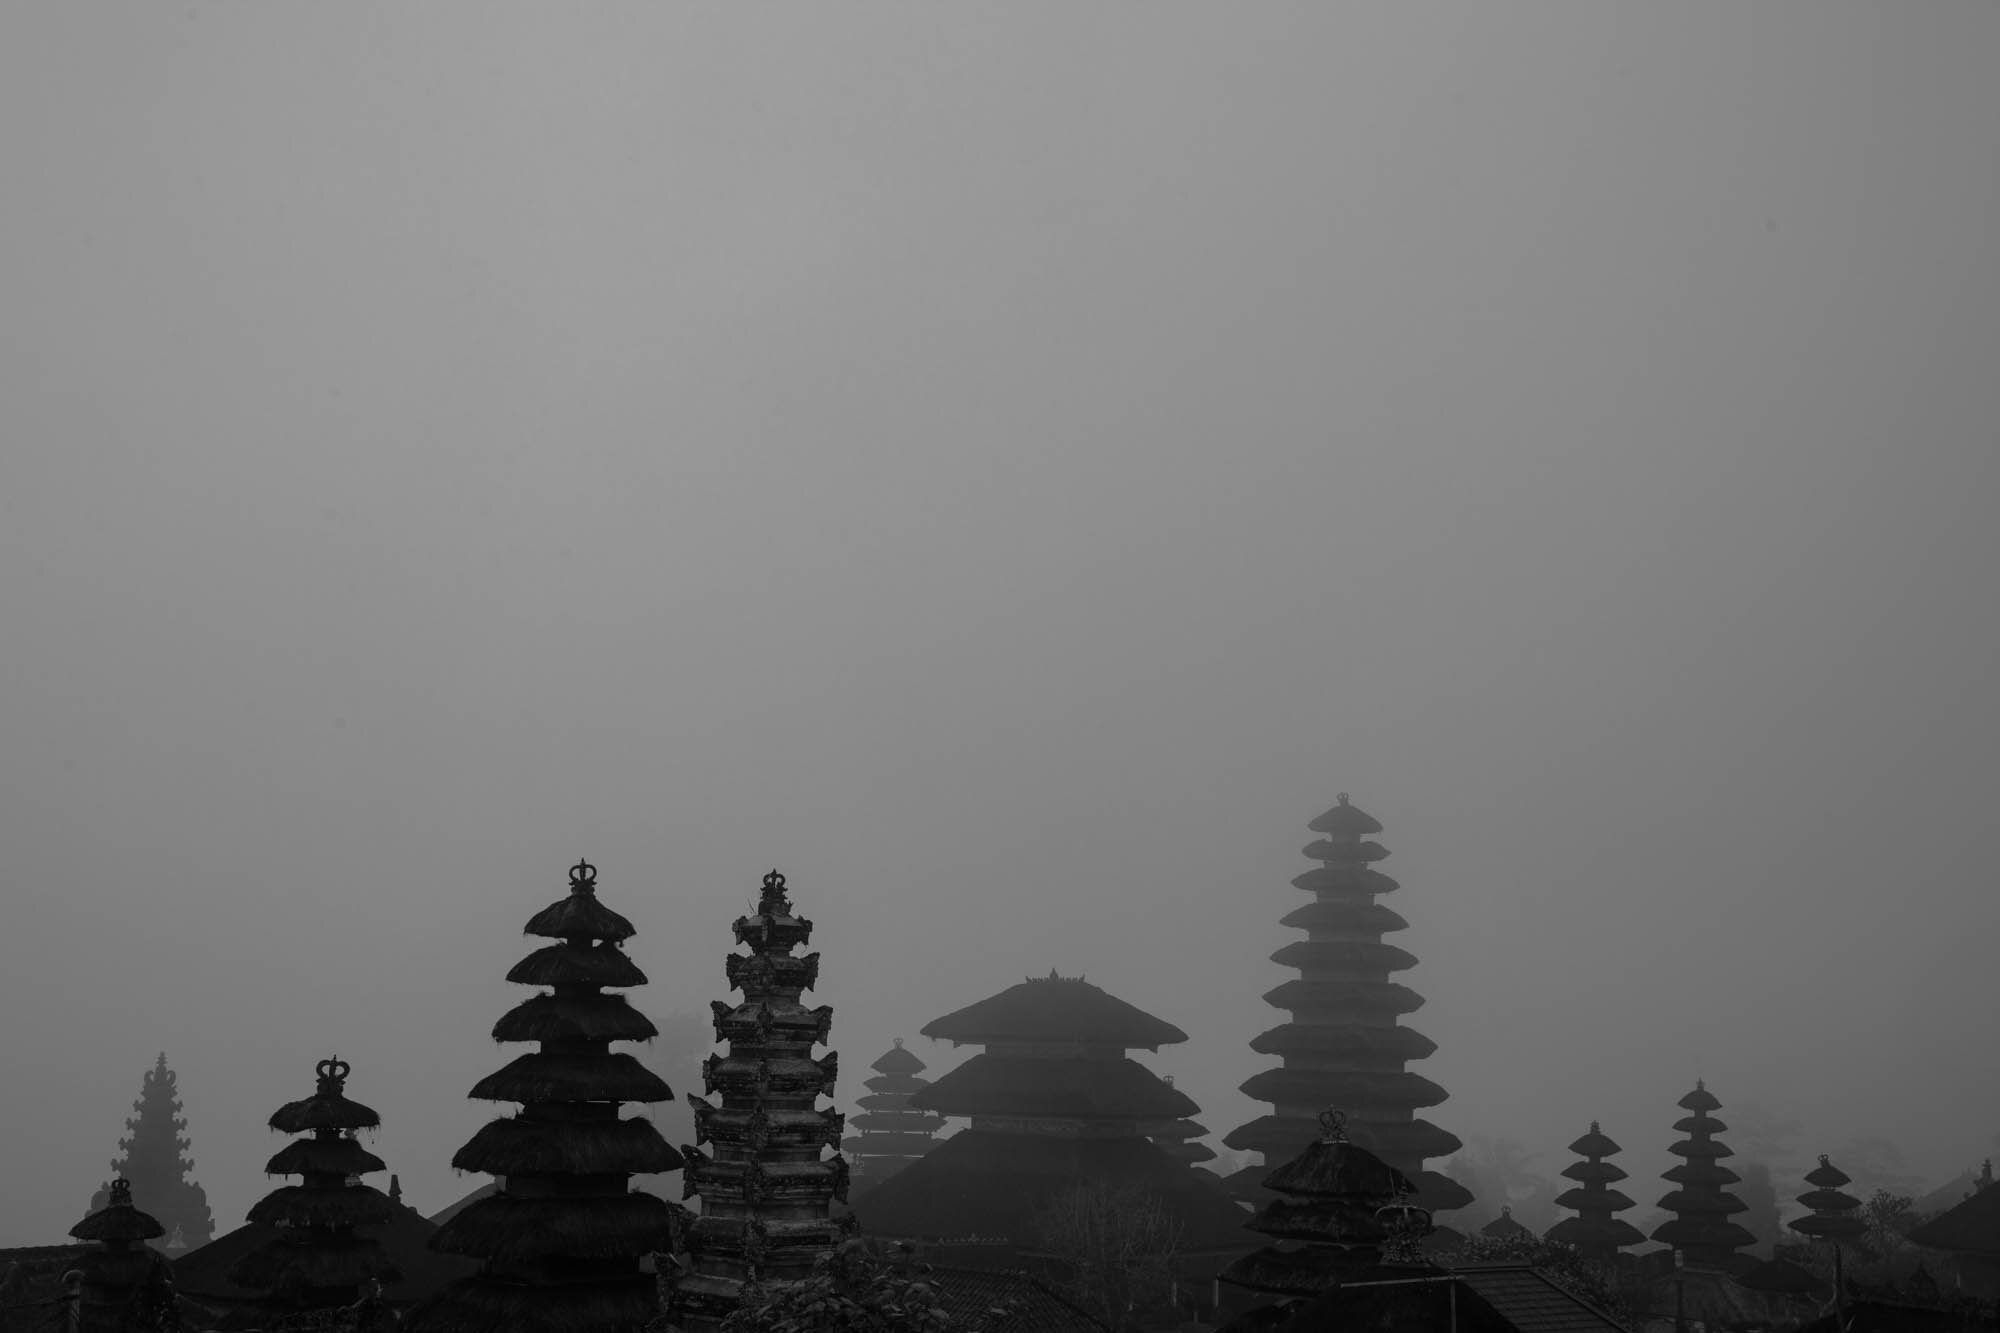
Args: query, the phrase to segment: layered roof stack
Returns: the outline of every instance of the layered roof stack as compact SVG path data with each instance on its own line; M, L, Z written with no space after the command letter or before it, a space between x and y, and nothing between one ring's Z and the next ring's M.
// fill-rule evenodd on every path
M1480 1234L1491 1239L1506 1241L1515 1241L1533 1238L1534 1233L1531 1229L1512 1217L1510 1205L1503 1205L1499 1216L1493 1219L1480 1228Z
M1385 1261L1385 1250L1406 1247L1428 1229L1428 1217L1408 1203L1414 1183L1377 1155L1347 1139L1345 1117L1333 1110L1322 1113L1320 1136L1294 1159L1266 1173L1261 1184L1271 1194L1246 1226L1279 1242L1237 1259L1221 1272L1221 1281L1284 1301L1307 1298L1345 1282L1369 1280Z
M1689 1264L1729 1268L1738 1261L1736 1251L1755 1242L1752 1233L1729 1218L1748 1207L1725 1188L1741 1179L1734 1171L1720 1165L1720 1159L1733 1155L1733 1150L1714 1137L1727 1126L1710 1114L1722 1105L1699 1079L1696 1088L1676 1104L1690 1113L1672 1126L1686 1136L1668 1149L1682 1161L1662 1175L1677 1187L1657 1202L1676 1216L1654 1229L1651 1237L1682 1252Z
M837 1053L813 1059L812 1048L829 1040L832 1008L805 1008L800 995L817 983L820 955L794 952L810 940L813 922L794 913L781 872L766 874L756 911L734 922L735 940L749 951L726 956L727 981L743 998L735 1005L712 1003L717 1040L728 1052L708 1057L703 1066L705 1092L720 1095L720 1105L690 1094L697 1144L685 1147L684 1197L701 1196L698 1218L677 1209L676 1242L688 1255L685 1269L665 1275L671 1317L688 1330L713 1329L739 1305L744 1284L802 1281L820 1257L832 1251L848 1228L831 1218L831 1203L846 1199L849 1167L840 1154L822 1156L841 1142L843 1115L816 1103L832 1091L837 1073Z
M504 1014L492 1031L495 1041L539 1044L475 1085L469 1095L478 1100L520 1103L519 1113L490 1121L452 1158L455 1169L500 1176L500 1189L465 1205L436 1231L432 1248L482 1260L480 1274L452 1285L417 1308L410 1322L420 1333L498 1333L506 1329L559 1328L567 1333L624 1332L657 1315L654 1281L640 1270L641 1257L660 1248L671 1227L671 1204L629 1187L631 1175L674 1170L681 1160L646 1118L620 1116L623 1102L656 1103L672 1098L667 1085L630 1054L610 1051L611 1043L648 1040L657 1029L622 996L605 990L643 985L647 978L620 948L635 932L631 922L597 900L595 867L581 861L570 871L570 894L530 918L524 933L555 941L531 953L507 974L510 982L547 988Z
M938 1019L922 1029L924 1036L985 1049L911 1097L915 1107L970 1120L970 1126L859 1200L856 1211L870 1233L913 1239L980 1239L1032 1246L1043 1209L1065 1190L1093 1184L1141 1189L1155 1196L1179 1228L1188 1251L1239 1246L1243 1213L1208 1173L1192 1171L1146 1138L1146 1126L1193 1117L1198 1106L1125 1053L1185 1041L1186 1033L1078 977L1063 977L1051 971Z
M281 1106L268 1120L272 1130L301 1136L267 1161L266 1174L300 1176L301 1183L276 1189L250 1208L248 1221L275 1226L277 1235L239 1261L228 1275L236 1284L269 1292L275 1303L294 1309L315 1309L353 1304L372 1284L393 1282L402 1276L373 1234L356 1230L387 1222L394 1208L388 1196L358 1180L360 1176L385 1170L385 1164L355 1140L356 1131L380 1127L379 1113L345 1096L345 1081L352 1067L335 1056L316 1065L317 1085L313 1096Z
M1144 1127L1147 1136L1166 1154L1190 1166L1195 1166L1215 1158L1216 1152L1201 1140L1209 1133L1205 1126L1188 1116L1177 1119L1154 1121ZM1162 1081L1169 1087L1175 1087L1173 1076L1162 1076Z
M1292 1017L1251 1041L1252 1049L1282 1058L1282 1067L1257 1074L1241 1086L1246 1095L1272 1105L1271 1113L1240 1127L1224 1138L1228 1147L1261 1152L1265 1166L1247 1168L1229 1179L1245 1197L1255 1198L1255 1183L1272 1162L1286 1161L1314 1141L1318 1109L1337 1104L1349 1112L1347 1133L1416 1183L1421 1204L1435 1211L1463 1207L1473 1198L1456 1180L1423 1168L1425 1159L1448 1156L1461 1146L1460 1139L1413 1113L1444 1101L1448 1094L1434 1082L1405 1070L1405 1063L1431 1055L1436 1044L1398 1021L1422 1005L1423 997L1388 978L1417 964L1412 954L1383 942L1383 934L1408 928L1404 918L1374 900L1400 886L1372 866L1390 853L1368 838L1383 827L1341 793L1337 804L1308 825L1323 836L1303 850L1321 865L1292 880L1314 900L1284 917L1281 924L1306 930L1308 937L1277 950L1271 959L1302 974L1266 993L1265 1000Z
M1554 1201L1561 1207L1574 1210L1577 1215L1561 1220L1547 1232L1547 1239L1572 1246L1587 1258L1599 1262L1614 1261L1620 1248L1642 1242L1645 1238L1638 1228L1614 1215L1634 1207L1634 1201L1612 1186L1628 1174L1621 1168L1605 1160L1621 1151L1619 1145L1602 1132L1597 1121L1592 1121L1589 1132L1571 1144L1569 1149L1583 1159L1564 1169L1561 1175L1577 1183Z
M1868 1226L1858 1213L1863 1205L1860 1199L1844 1192L1843 1187L1851 1183L1851 1178L1831 1164L1827 1155L1821 1154L1818 1166L1804 1176L1804 1181L1814 1188L1799 1196L1799 1202L1812 1210L1809 1215L1792 1220L1788 1224L1791 1229L1809 1237L1837 1243L1856 1239L1866 1232Z
M75 1239L95 1243L96 1248L82 1258L77 1269L81 1277L77 1325L82 1330L122 1328L144 1288L171 1281L167 1260L144 1245L165 1233L159 1220L136 1207L130 1182L119 1176L104 1187L105 1202L68 1232Z
M851 1122L860 1133L843 1141L841 1149L852 1157L856 1193L890 1178L937 1146L936 1134L944 1122L940 1115L910 1106L911 1096L929 1086L929 1080L920 1076L926 1065L897 1038L892 1048L871 1065L874 1074L863 1082L869 1092L857 1101L862 1110Z
M204 1189L189 1177L195 1163L184 1154L190 1146L177 1088L177 1076L160 1053L153 1068L144 1075L140 1097L132 1104L136 1114L125 1121L129 1136L119 1140L120 1155L111 1162L112 1175L129 1181L134 1198L164 1227L161 1248L197 1248L213 1238L213 1220ZM90 1203L94 1212L109 1204L109 1186L101 1186Z

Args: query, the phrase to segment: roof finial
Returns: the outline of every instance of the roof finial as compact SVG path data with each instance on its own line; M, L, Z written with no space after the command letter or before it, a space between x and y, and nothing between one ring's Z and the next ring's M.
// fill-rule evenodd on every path
M351 1071L351 1065L336 1056L319 1062L315 1067L318 1078L318 1093L322 1095L338 1095L343 1092L345 1080Z
M1593 1134L1601 1134L1600 1124L1597 1120L1593 1119L1590 1126L1590 1132Z
M1343 791L1337 794L1337 803L1341 806L1346 806L1350 804L1350 798L1349 793Z
M112 1181L109 1186L108 1207L133 1207L133 1200L131 1184L127 1178L120 1176Z
M786 878L781 872L774 868L763 878L764 889L781 892L786 887Z
M1345 1127L1347 1122L1347 1114L1342 1110L1330 1107L1320 1113L1318 1120L1322 1130L1320 1141L1324 1143L1347 1143Z
M594 886L597 876L597 868L581 857L569 872L571 892L581 894L594 892Z
M893 1039L893 1046L897 1049L903 1048L904 1044L904 1038L898 1037Z

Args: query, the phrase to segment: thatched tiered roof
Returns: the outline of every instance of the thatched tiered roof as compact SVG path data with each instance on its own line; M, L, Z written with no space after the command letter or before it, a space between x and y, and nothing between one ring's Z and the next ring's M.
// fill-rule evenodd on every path
M1722 1105L1699 1079L1696 1088L1677 1103L1691 1114L1676 1122L1673 1128L1687 1136L1668 1149L1683 1161L1662 1176L1678 1187L1661 1198L1658 1204L1676 1215L1653 1231L1652 1238L1682 1251L1689 1263L1729 1268L1738 1264L1736 1252L1756 1239L1747 1229L1727 1219L1748 1207L1725 1188L1741 1179L1735 1172L1719 1165L1720 1159L1733 1155L1733 1150L1714 1136L1727 1126L1710 1114Z
M832 1009L804 1006L801 995L817 982L819 955L793 952L811 940L812 922L796 913L786 891L787 878L775 869L765 876L757 910L733 923L735 939L749 951L725 956L725 973L743 998L738 1004L712 1003L717 1040L728 1047L703 1065L704 1091L721 1104L690 1094L697 1143L685 1146L684 1197L701 1196L700 1216L677 1211L675 1248L685 1252L684 1260L664 1275L671 1317L689 1330L712 1329L739 1305L746 1283L782 1283L806 1279L820 1257L831 1252L846 1228L830 1214L833 1200L846 1200L850 1169L842 1156L823 1153L840 1143L844 1117L817 1102L832 1091L838 1068L834 1052L814 1060L811 1049L829 1038Z
M82 1328L116 1327L135 1293L149 1284L159 1284L168 1261L144 1244L164 1234L160 1221L135 1206L130 1182L120 1176L107 1184L105 1191L106 1203L70 1229L69 1235L78 1240L94 1243L95 1248L84 1256L77 1267L82 1276L81 1300Z
M1588 1132L1569 1146L1581 1159L1563 1170L1563 1176L1578 1183L1555 1199L1558 1206L1575 1210L1576 1216L1561 1220L1546 1233L1548 1239L1572 1246L1587 1257L1601 1262L1612 1259L1622 1247L1640 1243L1646 1238L1636 1227L1614 1215L1635 1206L1627 1195L1611 1186L1628 1174L1621 1168L1605 1160L1621 1151L1618 1144L1602 1132L1598 1123L1593 1121Z
M1382 1155L1416 1183L1424 1207L1439 1210L1463 1207L1472 1196L1454 1180L1423 1167L1424 1159L1448 1156L1462 1146L1456 1137L1413 1113L1448 1099L1443 1087L1403 1067L1434 1052L1435 1044L1397 1021L1424 1004L1419 993L1388 978L1416 965L1413 954L1383 942L1382 935L1407 928L1407 921L1373 899L1400 886L1372 866L1390 853L1371 839L1383 826L1340 794L1337 804L1309 824L1321 837L1303 850L1321 866L1294 879L1295 886L1314 895L1313 902L1284 916L1282 924L1306 930L1308 936L1273 952L1272 960L1301 974L1265 992L1265 1002L1291 1013L1291 1020L1253 1038L1252 1049L1281 1058L1282 1066L1261 1072L1242 1084L1242 1092L1273 1107L1271 1112L1233 1130L1223 1141L1231 1147L1260 1152L1267 1167L1249 1167L1230 1179L1240 1196L1255 1200L1261 1172L1313 1142L1317 1107L1344 1106L1351 1115L1348 1131L1355 1141Z
M937 1113L912 1107L911 1097L931 1085L920 1075L926 1065L897 1038L892 1048L872 1064L873 1075L863 1083L869 1092L857 1100L861 1111L850 1119L852 1127L861 1133L843 1140L841 1147L856 1162L854 1187L857 1191L890 1178L936 1146L935 1135L945 1122Z
M630 1188L630 1175L676 1169L682 1161L645 1118L620 1118L621 1103L670 1100L670 1089L631 1055L609 1051L610 1042L648 1039L654 1026L622 997L602 989L644 984L645 976L620 948L635 932L632 923L596 898L597 868L581 861L570 871L570 894L531 917L524 933L557 941L530 954L508 974L511 981L552 988L512 1008L494 1027L496 1041L540 1044L474 1086L474 1099L521 1103L520 1113L490 1121L453 1157L454 1168L502 1176L504 1186L467 1204L440 1226L430 1242L435 1250L482 1261L481 1271L425 1301L411 1316L416 1333L479 1333L539 1329L573 1333L625 1333L658 1313L653 1280L640 1270L641 1257L665 1247L675 1221L671 1204Z

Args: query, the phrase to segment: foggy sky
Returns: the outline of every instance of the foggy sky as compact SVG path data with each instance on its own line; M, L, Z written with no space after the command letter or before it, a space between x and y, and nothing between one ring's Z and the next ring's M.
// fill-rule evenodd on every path
M1194 1096L1217 1137L1263 1109L1234 1091L1257 1057L1309 820L1344 791L1383 821L1432 1057L1446 1129L1522 1140L1554 1170L1592 1117L1624 1145L1644 1211L1691 1084L1806 1121L1805 1153L1879 1130L1938 1180L1994 1149L1995 504L2000 501L1999 7L1965 3L548 6L473 1L407 6L57 4L0 9L0 627L1 1244L49 1243L82 1215L156 1050L180 1071L197 1168L226 1230L266 1188L267 1118L336 1050L385 1124L373 1143L425 1212L467 1190L447 1159L493 1109L462 1094L510 1054L489 1041L527 920L587 854L653 982L632 998L659 1018L723 997L728 928L775 864L814 920L849 1108L864 1066L900 1034L939 1071L959 1056L914 1036L927 1020L1051 967L1086 976L1192 1034L1149 1062Z

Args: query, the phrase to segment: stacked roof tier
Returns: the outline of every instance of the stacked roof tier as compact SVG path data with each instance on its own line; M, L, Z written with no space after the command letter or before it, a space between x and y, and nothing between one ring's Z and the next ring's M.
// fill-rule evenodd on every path
M131 1182L118 1176L104 1188L105 1201L68 1232L78 1240L94 1242L96 1248L84 1256L77 1267L81 1277L77 1327L87 1330L123 1328L135 1295L146 1285L159 1282L168 1270L167 1260L145 1244L161 1237L165 1229L157 1219L135 1206Z
M726 956L726 973L741 1002L712 1004L716 1037L727 1053L710 1056L703 1068L705 1092L720 1103L690 1094L697 1143L685 1147L684 1197L700 1196L700 1216L676 1209L675 1249L686 1251L686 1267L666 1275L671 1316L690 1331L715 1328L740 1305L743 1286L800 1281L838 1244L846 1229L831 1217L831 1202L846 1199L849 1169L844 1156L824 1154L841 1142L843 1116L817 1103L832 1091L838 1068L834 1051L815 1059L811 1050L829 1039L831 1007L806 1008L800 996L818 980L819 955L794 953L811 938L812 922L794 912L781 872L766 874L757 910L734 923L735 940L748 951Z
M1402 917L1374 900L1399 885L1372 867L1390 853L1368 837L1383 827L1341 793L1337 805L1309 824L1321 837L1303 850L1321 865L1292 881L1315 898L1280 923L1307 931L1307 938L1279 949L1271 959L1301 974L1264 994L1266 1002L1291 1014L1290 1021L1259 1034L1251 1048L1283 1062L1243 1083L1242 1091L1273 1110L1225 1136L1228 1147L1261 1152L1265 1166L1247 1168L1231 1178L1232 1186L1251 1199L1268 1164L1289 1159L1315 1140L1319 1109L1338 1104L1349 1113L1347 1133L1416 1183L1421 1204L1435 1211L1463 1207L1473 1198L1457 1181L1422 1166L1426 1159L1448 1156L1462 1146L1458 1138L1414 1113L1447 1100L1446 1090L1404 1066L1435 1051L1435 1044L1398 1021L1424 1003L1421 995L1389 978L1416 965L1412 954L1383 942L1383 934L1408 928Z
M1728 1218L1748 1207L1726 1189L1741 1178L1719 1162L1734 1152L1714 1136L1727 1126L1710 1114L1722 1105L1699 1079L1695 1090L1680 1099L1677 1106L1691 1113L1675 1123L1674 1128L1686 1136L1668 1149L1682 1161L1662 1176L1678 1187L1658 1200L1658 1205L1676 1215L1653 1230L1652 1238L1681 1251L1689 1263L1728 1268L1737 1261L1736 1251L1755 1242L1752 1233Z
M1851 1183L1851 1178L1830 1163L1827 1155L1820 1155L1817 1167L1803 1177L1812 1189L1799 1196L1799 1202L1812 1210L1809 1215L1792 1220L1788 1225L1791 1229L1809 1237L1837 1242L1850 1241L1864 1234L1868 1226L1859 1214L1863 1202L1855 1196L1845 1193L1843 1187Z
M856 1192L890 1178L936 1146L935 1135L945 1122L936 1113L912 1107L910 1098L930 1085L920 1074L927 1066L897 1038L892 1048L872 1064L873 1075L863 1082L869 1093L857 1100L862 1111L850 1121L860 1133L843 1141L841 1149L852 1157Z
M128 1180L137 1203L160 1221L164 1233L155 1248L197 1248L213 1237L213 1219L203 1187L190 1177L195 1163L184 1155L191 1146L177 1088L177 1076L160 1053L153 1068L144 1075L140 1097L133 1103L134 1115L125 1121L129 1136L119 1140L120 1154L110 1163L113 1176ZM108 1186L101 1186L90 1202L92 1212L109 1205Z
M1219 1275L1224 1282L1282 1300L1304 1299L1343 1283L1377 1278L1387 1248L1395 1241L1413 1242L1430 1227L1427 1215L1407 1202L1414 1187L1406 1175L1346 1136L1344 1116L1330 1110L1322 1114L1320 1135L1292 1160L1264 1174L1261 1184L1271 1195L1246 1225L1278 1242L1235 1260Z
M1578 1183L1555 1199L1558 1206L1574 1210L1576 1215L1560 1221L1546 1233L1548 1239L1572 1246L1587 1258L1604 1263L1615 1258L1620 1248L1642 1242L1646 1238L1636 1227L1614 1215L1634 1207L1634 1202L1612 1184L1627 1177L1625 1170L1605 1160L1621 1151L1620 1146L1603 1133L1595 1120L1587 1133L1569 1146L1582 1159L1563 1170L1563 1176Z
M1142 1127L1147 1136L1164 1152L1187 1165L1193 1166L1215 1159L1215 1151L1200 1140L1208 1134L1207 1128L1192 1118L1183 1117L1178 1119L1151 1121ZM1173 1076L1163 1076L1162 1081L1169 1087L1175 1087Z
M300 1184L280 1187L251 1207L247 1220L276 1227L277 1236L239 1260L228 1276L237 1284L266 1291L276 1303L295 1309L316 1309L353 1304L373 1282L393 1283L403 1274L384 1254L375 1234L357 1229L378 1226L390 1218L394 1208L388 1196L358 1180L360 1176L385 1170L385 1164L355 1140L357 1131L380 1127L377 1111L345 1097L345 1081L352 1067L335 1057L316 1065L317 1085L313 1096L281 1106L269 1119L271 1129L301 1136L268 1160L266 1174L300 1176Z
M1533 1230L1512 1217L1510 1205L1503 1204L1500 1215L1480 1227L1480 1234L1489 1238L1506 1241L1529 1239L1534 1235Z
M495 1041L538 1045L472 1087L471 1098L521 1104L517 1114L489 1121L452 1158L455 1169L500 1176L500 1188L470 1203L439 1227L430 1244L439 1251L480 1259L482 1271L434 1296L413 1312L412 1326L421 1333L496 1333L509 1329L559 1328L571 1333L622 1332L658 1314L653 1279L640 1270L641 1257L661 1248L671 1229L672 1205L630 1187L630 1176L674 1170L682 1161L645 1119L621 1117L622 1103L669 1101L669 1087L630 1054L609 1050L613 1043L648 1039L656 1030L624 997L605 990L644 984L646 978L620 947L636 932L629 920L598 901L596 868L581 861L570 871L570 894L530 918L524 933L555 941L531 953L508 973L509 981L548 988L507 1012L492 1030Z
M911 1097L913 1107L969 1120L971 1125L857 1201L857 1214L874 1235L933 1240L978 1237L1026 1248L1035 1244L1039 1216L1066 1191L1092 1184L1151 1193L1179 1227L1188 1251L1240 1247L1243 1213L1208 1173L1191 1170L1147 1138L1146 1127L1196 1116L1197 1105L1125 1053L1186 1040L1186 1033L1084 980L1050 972L940 1018L922 1029L926 1037L982 1046L984 1050Z

